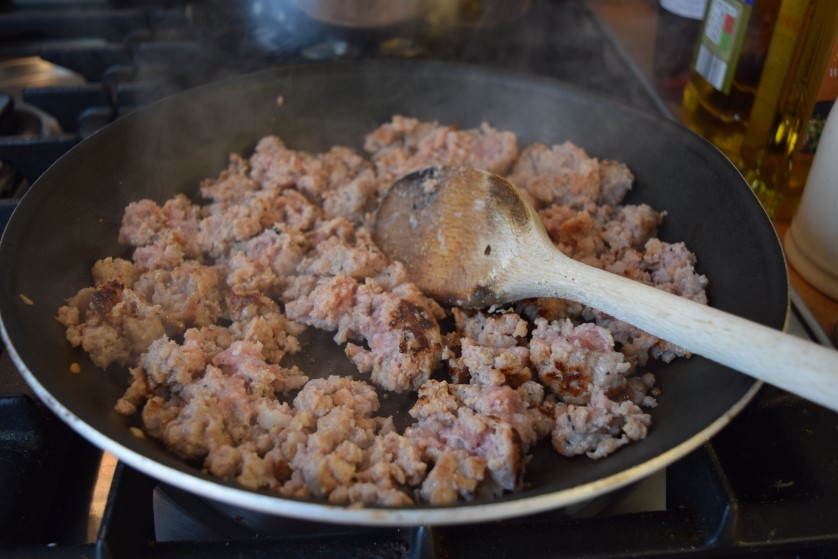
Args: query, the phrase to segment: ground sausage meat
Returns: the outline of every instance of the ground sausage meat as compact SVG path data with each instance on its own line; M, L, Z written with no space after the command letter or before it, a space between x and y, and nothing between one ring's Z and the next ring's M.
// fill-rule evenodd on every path
M685 351L591 308L557 299L539 299L478 311L442 307L415 287L401 262L390 261L375 244L370 233L378 203L395 178L431 164L470 166L509 176L535 205L554 244L572 258L705 304L707 279L696 271L696 258L683 243L665 243L655 236L666 214L643 204L622 204L635 179L624 163L594 158L573 143L519 146L515 134L484 123L469 129L397 115L362 138L363 151L337 145L322 153L296 150L275 134L261 139L252 154L232 154L224 171L201 182L195 200L181 193L168 200L138 200L126 206L118 237L128 252L95 262L90 284L68 298L56 315L72 345L87 351L94 365L125 368L127 389L115 406L117 413L138 416L146 434L162 442L171 452L222 479L285 496L359 506L439 505L490 497L522 488L528 461L537 445L551 445L561 456L599 459L648 434L658 392L653 374L641 370L651 358L667 362ZM309 334L326 330L347 357L337 370L320 370L318 360L297 360ZM412 401L401 420L382 413L384 399L398 397Z

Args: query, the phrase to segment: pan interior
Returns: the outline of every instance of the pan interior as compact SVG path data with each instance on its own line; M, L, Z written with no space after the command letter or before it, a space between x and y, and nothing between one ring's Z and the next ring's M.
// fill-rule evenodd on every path
M162 202L180 191L195 196L200 179L213 176L226 166L229 153L249 154L259 137L276 133L293 149L324 151L337 143L361 150L364 134L398 114L471 128L484 122L517 133L520 147L536 141L549 144L571 140L595 157L624 161L636 175L636 185L627 202L643 202L668 213L658 236L665 241L684 241L698 256L698 270L711 280L707 290L712 306L776 328L784 327L789 295L782 252L770 222L735 168L713 147L676 124L553 81L477 68L415 62L311 66L258 73L174 96L125 117L80 144L46 172L24 197L8 224L0 248L0 310L5 339L19 367L47 404L80 432L140 469L157 476L172 473L175 484L238 504L284 514L318 516L320 504L299 512L292 501L236 488L210 478L161 449L155 442L132 437L128 427L135 422L111 411L129 381L125 370L99 370L80 352L71 349L53 315L66 298L90 283L89 270L97 258L129 254L115 242L124 206L142 197ZM498 507L496 515L519 514L536 506L560 506L584 493L592 496L649 473L686 453L723 426L733 412L753 394L754 380L698 357L650 367L663 391L652 414L654 423L648 438L600 461L561 458L551 451L538 450L528 468L527 487L520 493L494 500L489 504L512 503L517 509ZM354 369L328 335L313 334L300 358L316 365L321 375ZM473 504L444 508L422 507L415 521L441 523L463 521L458 510ZM370 523L388 523L386 516L343 509L343 520ZM409 401L393 398L386 404L394 414L402 414ZM82 374L68 372L73 362L82 364ZM400 522L412 522L408 514L395 517Z

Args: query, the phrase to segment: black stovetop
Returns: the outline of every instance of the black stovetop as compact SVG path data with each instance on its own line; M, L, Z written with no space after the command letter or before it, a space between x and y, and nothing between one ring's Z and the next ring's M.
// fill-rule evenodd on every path
M88 537L88 512L101 454L39 404L13 367L7 351L0 349L0 557L391 557L430 558L714 556L827 557L838 554L838 415L771 387L765 387L738 417L711 441L648 481L577 511L563 510L489 524L401 529L369 529L278 519L268 527L249 522L245 511L222 510L119 464L116 469L98 536ZM242 22L236 20L224 34L206 11L218 3L163 0L20 0L0 3L0 62L35 56L72 71L68 81L0 92L0 143L1 178L14 171L0 194L0 228L28 186L57 158L96 129L134 109L166 95L235 74L283 64L315 64L323 58L432 58L516 69L559 79L655 113L664 105L583 0L533 0L520 18L499 27L458 27L444 36L422 25L410 25L367 34L320 28L329 41L314 45L297 42L274 50L254 47ZM8 133L7 102L52 116L59 131L29 136ZM806 326L806 315L795 308L797 323ZM638 506L636 497L650 493L652 497Z

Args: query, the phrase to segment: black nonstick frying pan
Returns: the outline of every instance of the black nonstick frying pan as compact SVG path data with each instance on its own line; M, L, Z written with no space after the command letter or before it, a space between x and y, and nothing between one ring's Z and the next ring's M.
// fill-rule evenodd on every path
M196 195L199 181L224 169L230 152L249 154L260 136L277 133L293 149L324 151L337 143L361 149L364 134L398 114L474 127L485 121L518 134L519 144L575 142L593 156L626 162L636 176L636 185L627 202L644 202L668 213L658 235L666 241L684 241L698 256L698 270L709 277L708 298L718 308L779 329L784 326L788 307L788 285L782 251L768 218L735 168L711 145L672 122L550 80L470 66L404 62L311 66L273 70L218 83L172 97L128 115L82 142L48 170L27 193L12 216L0 244L0 314L6 347L22 374L47 406L86 438L137 469L197 495L263 512L344 523L395 525L473 522L518 515L581 502L636 481L690 452L723 427L755 395L759 382L699 357L651 366L662 392L648 439L625 447L604 460L568 459L540 446L527 469L526 487L517 494L445 507L349 508L311 500L294 500L225 483L176 458L151 439L135 438L128 429L138 421L115 414L113 406L129 382L127 370L100 370L65 341L63 328L53 318L64 299L90 283L90 268L97 258L129 254L116 241L123 209L131 201L146 197L161 202L180 192ZM345 358L328 335L306 338L303 358L317 365L308 369L325 375L345 368ZM389 411L403 413L410 400L390 398ZM82 373L71 374L68 366L80 362Z

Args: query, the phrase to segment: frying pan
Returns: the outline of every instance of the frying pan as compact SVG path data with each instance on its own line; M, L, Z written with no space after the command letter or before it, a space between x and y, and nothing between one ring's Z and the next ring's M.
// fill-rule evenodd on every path
M546 445L537 447L527 469L526 486L516 494L443 507L349 508L312 500L281 498L267 492L253 491L213 478L165 451L155 440L135 438L128 429L139 421L116 414L112 408L129 382L126 370L96 368L80 350L72 350L54 316L66 297L91 283L90 268L97 258L130 254L115 242L123 208L134 199L149 198L161 203L178 192L196 196L199 181L223 170L230 152L249 154L262 135L276 133L295 149L321 151L339 143L361 149L364 134L398 114L474 127L486 120L496 127L517 132L521 147L537 140L548 144L571 140L596 157L624 161L636 174L636 186L626 202L644 202L668 213L658 235L666 241L684 241L698 256L698 271L709 276L708 297L715 307L779 329L784 326L788 309L788 285L782 251L769 220L737 171L715 148L677 124L551 80L490 69L436 63L398 62L308 66L265 71L179 94L128 115L79 144L54 165L32 186L11 218L0 244L0 318L8 351L23 376L46 405L82 435L136 469L205 498L266 513L337 522L372 525L452 524L510 517L583 502L647 476L688 453L721 429L754 395L761 383L700 357L650 365L662 390L648 437L602 460L561 458ZM317 376L354 370L327 334L312 333L303 340L305 350L297 357L305 371ZM388 397L384 411L404 421L410 397ZM81 363L82 373L69 373L71 362Z

